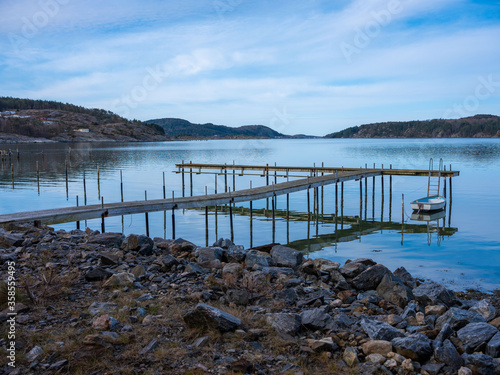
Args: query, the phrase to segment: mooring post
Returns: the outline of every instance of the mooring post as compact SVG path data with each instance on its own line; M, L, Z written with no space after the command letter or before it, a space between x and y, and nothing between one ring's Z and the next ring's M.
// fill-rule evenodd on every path
M443 192L444 198L447 198L446 183L446 177L443 177ZM444 166L444 172L446 172L446 166ZM438 193L439 195L439 190Z
M324 186L321 186L321 214L323 217L324 211ZM324 176L324 172L322 170L321 175L322 176ZM322 168L324 168L324 162L322 162Z
M148 212L145 212L145 216L146 230L146 236L150 237L149 236L149 221ZM145 201L147 201L147 192L145 189Z
M97 177L98 193L98 199L100 199L100 173L99 164L97 164Z
M276 168L275 168L274 175L274 184L277 184L277 172ZM276 161L274 164L275 167L277 166L277 165Z
M307 208L308 218L308 222L309 222L311 217L310 216L310 190L309 192L310 184L307 189Z
M452 176L450 173L449 182L449 195L450 205L451 207L452 199ZM452 168L451 163L449 169L451 173L452 169ZM451 214L450 215L451 217Z
M230 232L231 240L233 243L234 239L233 221L232 203L232 199L230 199L229 202L229 207L230 225Z
M186 196L185 195L185 176L184 171L185 173L184 164L184 160L182 160L181 177L182 193L182 197Z
M165 173L163 170L163 199L166 199L166 190L165 177Z
M338 213L338 182L336 182L335 185L335 217L337 221Z
M123 185L122 170L120 170L120 184L121 198L121 202L125 201L124 200L123 187Z
M84 169L83 174L83 179L84 195L84 205L87 205L87 201L86 186L86 173Z
M191 166L189 170L190 180L190 196L193 196L193 174ZM190 161L190 164L192 164L192 161Z
M69 191L68 174L68 162L66 158L65 160L65 177L66 187L66 191L67 201L69 198Z
M107 213L107 211L101 214L101 232L104 233L105 233L105 217ZM101 197L101 207L103 210L104 206L104 199L105 198Z
M341 185L341 227L343 230L344 214L343 216L344 202L344 183L342 180Z
M392 219L392 175L393 174L389 175L389 189L390 187L389 196L389 221L393 220ZM392 164L390 164L390 169L392 169Z
M77 194L76 196L76 205L78 208L79 204L79 198ZM77 229L80 229L80 221L77 221L76 223Z
M271 201L272 203L272 243L276 242L275 241L275 200L276 196L274 193Z
M208 206L205 206L205 230L206 246L208 247L209 236L208 221ZM205 195L208 195L208 189L206 185L205 188Z
M228 192L228 188L227 175L227 171L226 162L224 165L224 176L225 188L224 192Z
M265 172L266 178L266 186L269 186L269 168L267 163L266 166ZM269 210L269 198L266 198L266 211Z
M235 166L235 162L233 159L233 171L232 175L233 179L233 193L236 189L236 180L235 169L234 164Z

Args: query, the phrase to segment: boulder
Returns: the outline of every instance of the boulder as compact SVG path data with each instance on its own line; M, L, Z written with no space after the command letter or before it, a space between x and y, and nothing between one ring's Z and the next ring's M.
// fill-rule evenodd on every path
M316 309L305 310L300 314L301 318L302 324L306 327L313 330L331 330L336 328L335 322L331 316L327 313L326 313L324 308L314 308Z
M134 234L128 234L130 235L126 236L122 243L120 247L123 250L131 251L135 250L139 247L139 243L138 236Z
M477 353L471 354L463 353L461 357L463 361L465 366L469 367L472 371L473 374L487 375L491 375L495 374L495 363L492 357L488 355L481 353Z
M428 359L433 353L430 341L425 335L416 333L418 334L413 334L407 337L395 338L391 342L397 353L405 357L422 362Z
M207 304L199 303L194 310L187 312L183 317L184 320L187 326L193 328L200 328L204 329L209 328L217 329L221 332L233 331L241 325L241 320L230 314Z
M356 289L361 290L375 290L378 286L386 274L391 274L390 270L384 266L380 264L375 265L370 267L362 272L351 281L351 283Z
M499 332L496 328L489 324L484 322L482 323L471 323L457 331L457 337L463 342L464 348L467 353L471 353L481 346L485 344L494 336Z
M449 323L445 323L442 327L440 331L435 339L436 341L440 341L443 342L451 336L454 332Z
M223 276L227 277L232 276L235 280L241 277L243 273L243 267L238 263L228 263L223 267L222 272Z
M394 276L395 276L402 280L404 284L412 289L416 288L416 281L407 270L404 267L400 267L393 272Z
M392 351L392 344L390 341L382 340L371 340L366 342L361 346L363 351L365 355L375 354L379 354L385 356L390 352Z
M455 304L457 300L454 292L446 288L440 284L433 282L425 282L418 287L412 290L416 300L421 304L425 306L426 305L433 305L442 304L448 307L450 307Z
M93 235L89 238L87 242L91 244L97 244L104 245L107 247L112 247L119 248L123 242L123 241L125 237L122 233L114 233L111 232L107 233L101 233Z
M436 341L434 349L434 358L439 362L443 363L451 368L454 372L458 371L463 362L457 350L450 340L446 340L443 342Z
M339 346L335 343L331 337L327 337L319 340L311 340L310 343L311 349L315 351L316 352L333 352L339 349Z
M96 267L88 271L85 275L85 279L90 282L106 280L107 279L113 275L112 273L100 267Z
M403 283L401 279L387 272L383 277L376 290L379 296L392 303L400 307L405 307L408 303L410 301L414 299L414 297L411 289Z
M487 354L494 358L500 358L500 332L497 332L491 339L487 344L486 353Z
M487 322L494 319L496 315L496 309L488 300L484 299L477 303L468 310L473 311L474 311L480 314Z
M296 250L285 246L279 245L275 245L271 250L271 256L274 261L278 266L283 267L289 267L295 269L302 263L303 259L303 254Z
M436 321L435 328L440 329L444 326L447 322L453 330L458 330L470 323L486 322L485 320L479 313L472 311L459 309L459 308L452 307L443 315L439 317Z
M359 362L357 349L353 347L347 347L344 351L343 355L343 359L348 366L352 368L356 366Z
M273 259L270 254L263 252L262 252L255 250L249 250L246 255L245 261L246 265L247 268L251 268L255 265L259 265L263 267L267 267L276 265Z
M120 272L122 273L113 274L103 285L103 287L120 287L129 286L133 284L135 280L135 276L131 273L127 272Z
M345 277L349 278L353 278L355 277L368 268L369 267L361 263L349 262L343 265L339 270L341 274Z
M276 313L272 314L266 314L266 320L278 334L283 333L287 335L295 336L300 329L301 325L301 319L300 315L293 313Z
M198 249L198 262L202 263L203 262L208 262L216 260L222 261L223 257L223 249L219 247L203 247Z
M108 265L113 266L118 264L120 260L120 256L118 254L107 252L103 252L101 253L100 254L100 260L102 265Z
M381 340L390 341L396 338L405 336L401 331L384 322L363 318L361 321L361 326L365 333L373 340Z
M144 235L140 235L138 238L138 248L136 249L140 255L145 256L149 256L153 254L154 245L154 241L150 238L149 237Z
M17 247L21 246L24 240L22 233L16 233L8 232L4 230L3 229L0 233L0 247L8 248L13 247Z

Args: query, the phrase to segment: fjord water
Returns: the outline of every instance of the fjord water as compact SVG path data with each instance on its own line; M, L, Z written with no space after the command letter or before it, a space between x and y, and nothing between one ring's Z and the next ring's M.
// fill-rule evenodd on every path
M148 199L163 198L163 171L166 178L166 197L182 196L180 174L172 173L179 162L272 165L301 166L362 167L372 167L422 169L427 169L431 157L437 166L439 158L443 158L446 168L460 171L460 176L452 179L453 202L446 207L446 217L431 222L412 220L409 201L426 195L427 177L392 177L392 195L389 191L389 178L385 177L383 203L381 192L381 177L375 179L374 205L372 198L372 178L368 179L367 200L362 196L363 205L360 210L360 185L357 180L344 183L343 225L339 219L336 226L332 218L335 211L335 184L324 187L322 212L327 219L308 222L303 214L307 212L306 190L290 195L291 220L277 217L274 240L305 252L308 257L322 257L343 263L348 259L367 257L385 265L393 271L402 265L414 276L441 282L457 291L472 288L483 290L500 289L500 240L498 215L500 211L500 139L425 139L341 140L311 139L307 140L231 140L119 144L115 143L0 145L0 149L12 149L13 160L0 162L0 214L41 209L75 206L78 195L80 205L84 204L83 174L86 178L87 204L108 203L120 201L120 172L123 177L124 201L144 200L146 190ZM234 220L234 242L248 247L271 243L273 239L271 216L254 216L251 233L248 214L241 215L241 208L236 208ZM205 246L205 210L177 210L176 215L176 236ZM146 234L145 214L106 218L106 231ZM171 212L149 213L149 237L171 237ZM229 216L219 210L217 229L213 210L209 215L209 245L220 237L230 238ZM193 174L193 195L214 193L215 178L213 174ZM251 175L235 176L237 190L265 184L265 180L258 171ZM100 218L80 224L100 231ZM277 198L277 210L285 209L285 195ZM57 229L75 229L75 223L53 225ZM266 199L252 203L254 209L266 208ZM218 176L218 192L224 191L224 176ZM185 174L186 195L190 195L190 178ZM66 189L65 160L68 160L68 198ZM228 184L232 189L232 175L228 175ZM14 168L14 185L12 179L11 163ZM277 177L277 183L287 180L282 177ZM37 161L39 169L38 181L36 169ZM436 223L440 228L440 235L436 231ZM100 180L97 185L97 166ZM240 207L250 207L247 202Z

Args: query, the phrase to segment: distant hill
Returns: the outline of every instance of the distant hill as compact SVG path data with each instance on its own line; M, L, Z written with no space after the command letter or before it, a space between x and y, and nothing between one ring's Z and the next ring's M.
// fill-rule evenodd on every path
M165 134L173 138L192 139L198 139L203 138L207 139L222 138L281 138L286 136L268 127L261 125L247 125L234 128L222 125L215 125L211 123L201 124L194 124L186 120L175 118L164 118L160 119L147 120L146 123L159 125L164 129Z
M147 124L136 120L130 121L111 112L101 109L90 109L78 106L52 101L23 99L8 97L0 97L0 142L8 143L42 141L75 142L108 141L120 141L124 142L137 141L164 141L168 139L161 127L153 124Z
M500 117L492 115L477 115L458 119L437 119L422 121L394 122L376 123L350 127L341 131L326 135L325 138L485 138L500 137Z

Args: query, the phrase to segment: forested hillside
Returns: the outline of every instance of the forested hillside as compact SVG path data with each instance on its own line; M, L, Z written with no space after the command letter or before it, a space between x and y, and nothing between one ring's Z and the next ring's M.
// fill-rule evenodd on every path
M500 137L500 117L491 115L477 115L475 116L458 119L437 119L422 121L394 122L376 123L352 127L324 136L327 138L477 138Z

